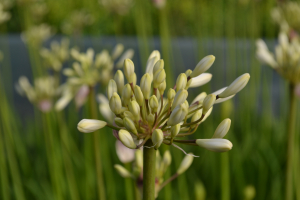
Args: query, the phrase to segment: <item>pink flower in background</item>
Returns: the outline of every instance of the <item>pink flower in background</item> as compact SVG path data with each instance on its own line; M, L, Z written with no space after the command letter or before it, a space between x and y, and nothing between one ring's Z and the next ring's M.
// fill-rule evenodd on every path
M51 110L52 106L52 102L50 100L46 99L44 100L42 100L38 102L38 108L43 112L47 112Z
M117 139L116 146L116 152L119 159L122 163L128 163L133 161L135 156L135 150L130 149L126 147L118 140Z
M166 0L152 0L153 3L156 8L160 9L164 8L166 4Z
M89 93L89 87L86 85L84 85L80 87L75 97L75 99L76 107L79 108L84 104L86 100Z

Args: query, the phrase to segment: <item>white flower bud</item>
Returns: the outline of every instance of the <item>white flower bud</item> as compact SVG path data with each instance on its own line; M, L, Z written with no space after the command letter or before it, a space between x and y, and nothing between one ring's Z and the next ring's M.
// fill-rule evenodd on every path
M163 95L166 88L166 81L163 81L158 87L158 88L160 95Z
M187 69L185 73L187 77L189 77L192 72L193 71L189 69L188 70Z
M157 112L159 104L158 105L158 101L155 95L152 95L149 100L149 105L151 109L151 113L153 114L153 113Z
M124 178L131 178L132 176L132 175L127 169L122 166L118 164L115 164L114 167L120 175L121 176Z
M135 134L135 135L139 134L137 132L137 130L134 123L129 117L125 117L123 120L123 123L127 130Z
M152 134L152 140L154 147L155 151L156 150L159 148L163 141L163 133L161 129L155 129Z
M133 161L135 156L135 151L126 147L118 140L116 142L116 153L119 159L122 163L128 163Z
M181 104L182 105L179 105L173 110L169 119L167 123L169 126L173 126L179 123L184 119L187 114L188 110L186 109L185 105Z
M140 107L138 103L136 103L138 102L134 100L132 101L128 104L129 111L133 114L133 115L136 121L138 121L140 118Z
M114 120L117 126L122 127L124 127L123 119L116 117Z
M134 72L134 63L129 59L125 59L124 64L124 74L126 78L129 83L132 83L131 76Z
M122 44L117 44L114 48L111 54L112 59L114 60L119 57L122 53L124 49L124 45Z
M164 81L165 81L166 77L166 74L164 69L159 69L159 70L155 72L153 79L153 87L156 88Z
M187 77L185 73L181 73L178 77L176 81L176 89L177 93L180 89L185 89L187 82Z
M208 150L216 152L225 152L231 150L233 145L232 144L229 140L225 139L197 139L196 142L197 145Z
M127 130L121 129L118 134L119 138L123 145L131 149L135 149L136 148L136 144L135 144L133 139L131 135Z
M187 154L182 161L177 171L178 176L179 175L185 172L191 165L193 161L194 157L188 154Z
M175 90L171 88L168 90L167 96L169 101L174 99L174 98L176 94Z
M131 82L129 83L133 83L132 84L134 87L136 85L137 79L136 73L133 73L130 77Z
M180 124L177 124L171 127L171 136L172 138L176 137L180 130L181 126Z
M150 123L152 125L153 124L155 119L155 115L150 113L151 114L147 115L146 119L149 125Z
M167 150L164 152L163 161L165 168L166 168L171 164L172 160L172 158L169 150Z
M124 106L127 106L129 104L132 94L132 90L130 85L128 84L126 84L123 89L122 94L122 102Z
M203 92L199 94L192 102L192 104L197 103L195 102L199 102L199 105L201 102L201 105L203 101L207 95L207 93L205 92Z
M209 82L212 78L212 74L208 73L204 73L200 75L189 80L191 81L191 82L189 86L191 88L199 87Z
M144 168L143 167L143 154L142 150L136 150L135 153L135 160L136 166L140 169Z
M134 51L133 49L129 49L125 51L121 56L116 64L117 68L121 68L123 66L125 59L131 59L134 55Z
M118 70L115 75L114 78L115 81L117 85L118 93L121 94L124 86L124 76L122 71L120 70Z
M153 74L155 74L158 70L163 69L164 69L164 60L161 59L157 61L154 66L153 70Z
M140 83L140 87L145 99L149 99L150 98L151 86L152 80L150 74L146 73L141 79Z
M55 105L55 109L56 111L60 111L64 109L72 99L73 97L73 96L70 92L66 92L60 99L59 98Z
M116 114L117 115L121 113L122 109L122 104L121 100L119 96L116 92L114 92L111 97L109 101L109 106L112 112Z
M247 84L250 78L250 76L247 72L239 77L233 82L230 85L230 86L225 89L222 93L218 95L220 98L224 98L228 97L237 93L244 88Z
M206 114L209 109L213 106L215 101L216 101L216 95L212 94L208 95L207 95L203 101L203 114Z
M226 135L230 128L231 122L232 121L228 118L226 119L225 119L220 123L215 131L215 132L212 138L222 138Z
M177 106L183 103L184 103L188 96L188 94L187 90L183 89L182 89L178 91L174 98L174 99L171 109L172 110Z
M229 96L225 98L218 98L215 102L215 104L221 103L230 99L234 97L235 95L236 94ZM227 87L225 87L223 88L218 90L212 93L213 94L217 95L216 96L222 93Z
M193 71L190 75L191 78L197 77L198 76L209 69L212 65L214 63L215 57L216 56L210 55L205 57L197 64L197 65Z
M145 105L144 104L144 96L142 92L140 87L136 85L134 87L134 92L137 103L141 106Z
M202 117L202 109L197 111L196 112L192 117L191 122L194 122L198 120ZM200 122L196 124L191 126L191 128L194 128L196 126L198 126L196 125L200 123Z
M112 79L111 79L108 84L107 89L108 100L109 99L110 99L112 95L116 92L117 94L117 86L116 82Z
M108 124L105 122L100 120L90 119L83 119L78 123L77 128L80 132L87 133L93 132L106 126Z

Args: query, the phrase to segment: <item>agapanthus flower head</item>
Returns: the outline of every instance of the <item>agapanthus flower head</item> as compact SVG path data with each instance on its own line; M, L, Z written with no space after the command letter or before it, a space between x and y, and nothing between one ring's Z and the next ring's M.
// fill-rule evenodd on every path
M32 86L26 77L22 76L23 77L20 77L18 82L16 86L17 91L22 95L26 96L30 102L36 105L41 111L46 112L50 111L51 110L53 106L53 102L58 95L59 95L60 91L54 78L55 77L49 76L41 77L37 78L34 80L34 84Z
M280 75L290 82L294 84L300 83L300 37L294 37L290 39L288 37L285 33L280 33L278 38L279 42L276 46L274 54L269 51L267 46L265 42L261 39L257 40L256 44L257 48L256 54L258 59L263 63L268 65L278 72Z
M46 48L42 48L40 51L40 55L44 58L46 66L55 71L58 72L62 69L63 64L68 60L69 56L69 41L67 38L63 38L65 39L62 39L60 43L59 43L56 41L51 42L50 47L50 49Z
M75 35L81 34L84 28L93 24L94 23L94 19L92 15L88 12L85 10L74 10L63 22L61 28L63 33L66 34L77 34Z
M248 73L242 75L235 80L229 86L209 95L202 93L191 103L188 102L188 90L193 81L204 84L208 80L202 81L197 79L208 78L200 75L210 68L214 61L215 56L207 56L199 62L193 71L189 70L185 73L180 74L177 79L176 84L173 88L159 87L165 85L166 79L163 62L161 61L159 51L154 51L150 56L147 63L146 72L142 77L139 86L135 78L134 66L133 62L127 58L124 62L124 72L127 82L123 87L122 92L118 89L118 84L111 84L108 89L112 95L108 96L110 109L115 114L115 125L110 124L106 125L113 128L115 132L115 136L128 148L137 149L145 145L148 140L152 141L153 146L147 147L158 149L163 144L179 147L173 143L178 143L192 145L197 145L212 151L222 152L230 150L233 147L230 141L223 139L229 129L230 123L230 119L222 122L211 139L180 140L179 138L193 134L197 129L199 125L205 121L212 111L214 105L232 97L246 86L250 78ZM112 79L112 83L117 82ZM167 98L163 98L165 93Z
M76 102L75 102L78 108L82 106L91 89L99 83L102 87L108 86L108 92L111 96L113 93L111 89L116 87L111 85L116 84L113 80L109 80L113 77L113 71L120 65L119 62L123 62L127 58L132 58L134 54L134 50L129 49L124 52L124 46L118 43L110 54L108 50L104 50L99 53L95 55L94 49L90 48L84 53L79 52L77 49L73 48L70 52L71 57L76 61L73 64L72 68L67 68L63 70L63 74L67 76L67 81L62 97L58 101L59 106L55 107L59 110L63 109L68 103L71 99L75 97ZM107 103L108 101L107 97L101 96L101 102ZM121 77L117 77L118 79L118 86L121 87ZM104 108L103 112L107 113L107 109ZM100 109L104 107L101 105Z
M46 24L41 24L39 25L30 27L29 29L22 33L21 38L22 36L23 41L30 45L37 47L40 47L44 41L45 41L51 37L54 33L55 32L53 29L53 28Z

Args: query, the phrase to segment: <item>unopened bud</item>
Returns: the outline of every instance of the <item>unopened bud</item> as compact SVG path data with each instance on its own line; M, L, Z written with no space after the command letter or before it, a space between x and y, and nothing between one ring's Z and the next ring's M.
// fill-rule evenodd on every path
M192 72L193 71L189 69L188 70L187 69L185 73L187 77L189 77Z
M196 142L197 145L208 150L216 152L225 152L231 150L233 145L232 144L229 140L225 139L197 139Z
M133 115L130 111L126 110L128 111L124 111L123 113L124 117L131 119L133 122L135 119Z
M152 95L149 100L149 104L151 109L152 114L156 112L157 112L159 104L158 105L158 101L155 95Z
M141 79L140 83L140 87L145 99L149 99L150 98L151 86L151 82L152 82L150 74L146 73Z
M164 153L163 160L164 166L167 167L171 164L172 160L172 158L169 150L166 150Z
M203 109L199 110L192 116L191 121L192 122L194 122L198 120L202 117L202 110ZM192 125L191 128L193 128L198 125L196 124L194 125Z
M143 167L143 152L140 150L136 150L135 153L135 161L138 168L142 169Z
M122 166L118 164L115 164L114 167L120 175L121 176L124 178L131 178L132 176L132 175L127 169Z
M166 74L164 69L159 69L159 70L155 72L153 79L153 87L156 88L164 81L165 81L166 77Z
M158 87L158 88L160 95L163 95L166 88L166 81L163 81Z
M123 120L123 119L116 117L114 120L117 126L122 127L124 127Z
M211 55L204 57L196 66L192 73L190 75L191 78L199 76L201 74L206 71L211 67L214 62L215 58L215 56Z
M185 172L191 165L193 161L194 157L188 154L187 154L182 161L177 171L178 176L179 175Z
M179 123L184 119L187 114L188 110L186 108L182 103L181 105L179 105L173 110L169 119L167 123L169 126L173 126Z
M187 90L183 89L182 89L178 91L174 98L174 99L171 109L172 110L177 106L183 103L184 103L188 96L188 94Z
M142 92L140 87L136 85L135 87L134 85L134 92L137 103L141 106L143 106L144 102L144 96Z
M123 119L123 123L127 130L135 134L136 136L137 134L137 130L134 123L130 118L126 117Z
M207 95L203 101L203 114L206 114L209 109L213 106L216 99L216 95L212 94L208 95Z
M152 134L152 140L154 147L155 151L156 150L159 148L163 141L163 133L161 129L155 129Z
M185 73L181 73L178 77L176 83L176 89L177 93L180 89L185 89L187 82L187 77Z
M228 118L226 119L225 119L220 123L215 131L215 132L212 138L222 138L226 135L230 128L231 122L232 121Z
M110 108L114 114L115 113L117 115L121 113L122 109L121 111L122 107L122 103L121 100L119 96L116 92L114 92L111 97L109 101L109 104Z
M104 121L92 119L83 119L78 123L77 128L80 132L86 133L90 133L100 129L106 126L108 124Z
M197 103L195 102L200 102L198 104L203 102L203 101L207 95L207 93L205 92L203 92L199 94L192 102L192 104Z
M126 78L129 83L132 83L133 79L132 81L132 76L131 76L134 72L134 63L129 59L125 59L124 64L124 73Z
M212 78L212 74L208 73L204 73L200 75L189 80L191 81L191 82L189 86L191 88L199 87L209 82Z
M117 44L114 48L111 55L112 59L115 59L119 57L122 53L124 49L124 45L122 44Z
M176 137L180 130L181 126L180 124L177 124L171 127L171 136L172 138Z
M151 125L153 124L155 119L155 115L150 113L151 114L147 115L146 119L147 119L148 124L152 124Z
M164 69L164 61L161 59L157 61L154 66L153 70L153 74L155 74L158 70L163 69Z
M133 115L136 121L137 119L137 122L140 118L140 107L138 103L136 103L138 102L134 100L132 101L128 104L129 111L133 114Z
M250 78L250 76L247 72L246 74L244 74L239 77L226 88L222 93L218 95L220 98L224 98L228 97L237 93L244 88L247 84Z
M116 92L117 94L117 86L116 82L112 79L111 79L108 84L107 91L108 99L110 99L112 95Z
M130 85L128 84L126 84L123 89L122 94L122 102L124 106L127 106L129 104L132 94L132 90Z
M174 98L176 94L175 90L171 88L168 90L167 96L169 101L174 99Z
M115 75L114 78L115 81L117 85L118 93L121 94L124 86L124 76L122 71L120 70L118 70Z
M131 135L127 130L121 129L118 134L119 138L123 145L131 149L135 149L136 148L136 144L135 144L133 139Z

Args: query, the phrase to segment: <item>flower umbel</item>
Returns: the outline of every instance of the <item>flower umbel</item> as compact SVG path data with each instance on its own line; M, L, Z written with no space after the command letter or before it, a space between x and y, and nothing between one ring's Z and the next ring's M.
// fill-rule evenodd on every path
M183 140L178 139L192 134L196 131L198 127L210 114L214 105L230 98L246 86L250 78L250 74L245 74L239 77L228 87L215 93L207 95L204 93L189 105L187 99L189 86L188 81L199 76L209 69L213 63L215 58L214 56L207 56L199 62L194 71L189 70L185 73L179 75L174 88L170 88L167 93L167 99L164 98L165 87L159 87L166 84L164 66L158 51L154 51L150 56L147 64L146 73L141 79L140 86L136 85L136 80L131 77L135 75L133 62L128 59L124 62L125 68L125 76L128 82L123 88L121 94L119 88L113 88L114 93L110 98L110 106L111 110L115 115L115 125L107 124L107 126L119 132L117 137L127 148L137 149L143 146L148 140L152 140L153 146L156 150L163 144L168 145L172 145L179 148L175 143L191 145L197 145L212 151L220 152L229 151L232 147L231 142L225 139L215 138L211 139ZM227 120L221 124L216 132L218 136L223 137L228 131L230 124ZM205 78L204 83L212 77L203 76ZM112 84L116 87L121 84ZM124 77L120 75L120 70L118 77ZM198 79L197 82L202 82ZM107 89L112 91L112 88Z

